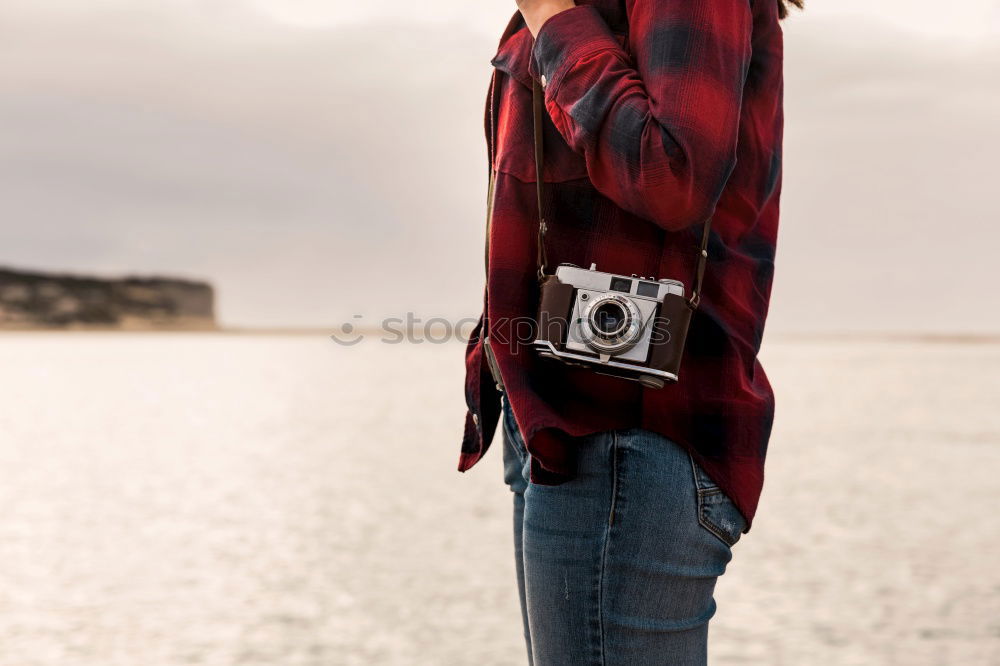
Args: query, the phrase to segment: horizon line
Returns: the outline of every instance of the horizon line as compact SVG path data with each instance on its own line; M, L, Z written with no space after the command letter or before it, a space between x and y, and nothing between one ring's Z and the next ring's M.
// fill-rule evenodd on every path
M946 344L1000 344L1000 332L936 331L832 331L776 331L765 333L764 340L832 341L915 342ZM341 325L325 326L246 326L220 325L214 328L153 327L147 328L125 328L105 326L56 328L36 327L0 327L0 334L105 333L184 333L188 334L301 336L322 335L327 338L339 329ZM377 335L385 332L375 327L357 327L354 332L359 335Z

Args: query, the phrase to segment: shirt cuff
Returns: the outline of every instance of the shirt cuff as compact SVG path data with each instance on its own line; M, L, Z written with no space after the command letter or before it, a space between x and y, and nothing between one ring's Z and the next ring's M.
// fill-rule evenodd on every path
M581 59L599 52L610 50L622 51L621 46L597 10L591 5L579 5L554 15L543 24L536 36L529 65L529 73L553 94L564 76Z

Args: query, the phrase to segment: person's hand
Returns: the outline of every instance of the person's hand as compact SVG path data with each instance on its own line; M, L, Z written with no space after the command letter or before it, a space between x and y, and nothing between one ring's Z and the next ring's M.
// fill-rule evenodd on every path
M519 9L531 34L535 37L542 26L549 18L565 10L576 6L575 0L516 0Z

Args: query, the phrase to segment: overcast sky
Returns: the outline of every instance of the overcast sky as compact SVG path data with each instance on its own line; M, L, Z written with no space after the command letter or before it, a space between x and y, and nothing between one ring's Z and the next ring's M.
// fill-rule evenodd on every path
M209 279L218 287L221 319L232 325L331 325L359 313L370 320L411 310L420 316L473 317L480 308L486 161L481 117L492 55L515 2L452 0L0 0L0 265L100 273L161 273ZM993 0L966 1L949 7L925 0L811 0L809 11L786 22L786 118L784 195L770 331L1000 331L998 190L1000 138L1000 10Z

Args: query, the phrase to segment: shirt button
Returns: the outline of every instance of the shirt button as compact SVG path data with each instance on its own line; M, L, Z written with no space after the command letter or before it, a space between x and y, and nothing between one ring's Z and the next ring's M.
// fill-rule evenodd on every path
M547 85L547 79L546 77L543 73L540 77L540 83L543 88Z

